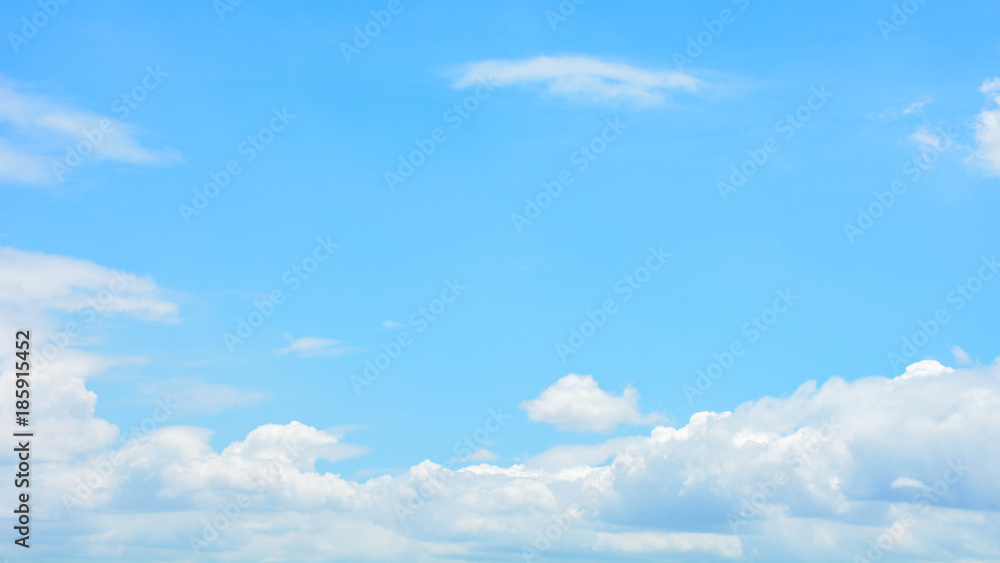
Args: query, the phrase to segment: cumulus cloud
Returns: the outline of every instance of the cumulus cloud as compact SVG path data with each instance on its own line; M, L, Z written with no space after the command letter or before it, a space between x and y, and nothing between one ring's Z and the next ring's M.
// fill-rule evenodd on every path
M663 420L664 416L657 414L641 414L638 409L639 394L633 387L627 387L621 396L615 396L601 389L598 384L591 375L583 375L570 374L560 379L555 383L541 392L537 398L522 402L521 409L525 410L531 420L550 423L562 430L608 432L623 424L644 425L651 425Z
M358 353L364 350L363 348L348 346L344 341L326 338L314 337L306 337L294 338L289 334L285 332L285 336L289 341L289 346L278 350L279 355L296 354L301 358L318 356L323 357L336 357Z
M177 321L178 305L163 298L163 291L152 279L98 265L92 262L67 257L0 247L0 332L13 336L15 330L30 328L32 347L30 358L32 385L45 391L32 393L32 423L40 431L36 439L40 450L32 457L42 460L76 460L95 451L112 445L119 436L118 427L94 416L98 396L85 385L90 378L112 367L134 368L147 362L141 357L112 358L81 350L76 346L96 336L99 318L118 315L149 321ZM14 390L14 358L8 351L0 354L0 385ZM0 414L11 433L14 417L13 404L0 404Z
M180 161L180 154L173 150L161 150L144 147L136 140L137 132L134 126L113 118L74 108L33 93L28 93L0 75L0 123L4 124L8 132L0 141L0 181L31 184L48 183L64 179L66 172L57 172L54 163L69 164L69 169L75 168L72 162L66 160L67 146L75 146L81 142L90 142L93 148L80 151L87 158L116 161L144 165L160 165ZM97 141L87 141L87 135Z
M94 493L71 514L61 509L61 495L71 494L99 465L64 459L39 461L39 473L51 476L45 485L58 492L39 498L36 510L49 510L51 532L46 539L52 553L117 554L145 560L176 560L204 541L201 552L208 560L240 560L263 548L275 559L352 561L357 559L442 561L466 558L501 560L533 554L592 561L619 561L630 556L705 561L731 560L757 553L784 560L849 561L904 516L912 517L892 549L900 558L981 561L995 559L1000 491L991 470L1000 459L1000 421L993 414L1000 405L1000 364L974 369L954 369L926 360L896 378L866 377L850 382L834 377L821 386L809 381L788 396L750 401L729 412L698 412L681 428L658 426L645 435L616 438L553 457L541 452L531 464L504 467L484 463L455 470L427 460L399 473L357 481L317 469L316 460L338 460L362 454L364 449L344 443L341 435L295 422L260 426L216 453L208 430L176 426L157 428L119 450L118 463ZM93 410L87 406L71 415L79 421L93 420ZM247 501L231 518L222 511L239 499ZM224 531L210 528L216 516L225 524ZM99 451L106 439L91 444L89 452Z
M250 432L244 440L233 442L217 455L208 448L209 453L188 458L172 459L162 471L163 487L157 494L175 497L185 491L210 493L220 491L265 489L283 480L288 484L300 479L303 486L300 492L312 496L301 500L310 504L322 504L322 498L317 496L321 491L314 487L308 487L309 483L322 486L338 502L347 500L341 495L354 496L349 487L315 473L315 464L318 459L335 462L363 455L368 452L368 448L342 443L343 436L326 432L294 421L286 425L270 424L261 426Z
M59 355L46 362L34 361L31 384L37 389L44 389L45 393L35 393L32 405L33 424L38 432L36 440L38 448L33 454L38 460L73 460L111 444L118 438L118 428L106 421L94 417L98 396L86 387L86 380L112 366L137 363L135 359L112 359L70 348L62 351ZM9 434L16 431L13 422L15 418L15 409L12 401L0 402L0 415ZM16 372L12 361L7 359L5 369L0 376L0 387L11 390L15 389ZM8 450L2 455L12 459L15 455Z
M936 361L932 360L923 360L910 365L906 368L903 374L899 375L896 379L903 380L921 378L929 378L952 373L955 371L954 369L943 365Z
M537 454L523 464L492 465L485 450L478 465L451 469L428 459L403 470L356 481L335 472L338 462L365 454L366 448L345 442L343 432L296 422L263 424L215 447L211 429L172 425L150 416L125 439L117 427L97 416L97 396L87 382L114 365L137 365L136 359L112 359L69 348L32 376L40 390L34 410L32 509L47 527L39 561L92 560L178 561L198 555L210 561L257 560L261 552L276 560L315 561L400 560L415 561L512 560L531 555L583 561L661 560L724 561L760 555L773 560L844 561L860 556L889 529L893 529L892 555L903 560L994 561L999 558L1000 492L993 470L1000 460L1000 364L955 369L930 360L918 362L896 377L831 378L821 385L810 380L786 395L749 401L727 412L700 412L678 427L656 426L648 432L585 445L559 445ZM529 402L548 416L578 424L580 412L564 407L566 397L574 397L606 421L641 418L634 391L615 396L602 391L590 376L567 376ZM48 290L31 298L39 311L69 311L63 290ZM9 350L4 353L0 387L11 389L15 375ZM0 432L13 432L13 404L0 401ZM0 452L0 471L13 475L16 461L10 449ZM14 498L13 481L0 481L0 497ZM85 298L93 285L73 285Z
M666 70L649 70L622 63L610 62L582 56L539 56L531 59L513 60L486 60L465 64L457 70L453 86L459 89L489 83L501 86L521 85L541 86L548 95L567 98L593 104L626 103L648 106L665 104L669 92L675 91L696 92L700 82L688 74Z
M977 163L990 175L1000 175L1000 107L995 107L988 109L984 109L978 116L974 126L977 145L972 160ZM979 90L990 99L996 106L1000 106L1000 78L995 78L984 81Z

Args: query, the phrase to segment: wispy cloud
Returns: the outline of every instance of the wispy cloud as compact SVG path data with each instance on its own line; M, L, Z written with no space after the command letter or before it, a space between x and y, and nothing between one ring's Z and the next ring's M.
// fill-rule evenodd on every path
M957 345L952 347L952 350L951 350L956 362L961 365L970 365L972 364L969 354Z
M893 120L905 116L914 115L920 113L925 106L933 102L933 98L927 95L921 95L907 106L901 109L894 107L889 108L882 111L877 114L878 119L887 120ZM869 115L869 118L874 118L874 115Z
M894 489L903 488L915 488L925 490L929 490L929 487L919 480L907 477L899 477L890 484L890 487Z
M974 126L977 145L975 152L971 161L980 165L991 175L1000 176L1000 107L993 107L992 109L984 109L978 116ZM979 90L984 94L996 105L1000 106L1000 77L984 81Z
M175 378L146 385L141 388L142 394L150 405L157 400L169 399L173 405L170 415L174 417L193 415L202 415L219 413L234 407L256 405L268 399L268 395L259 392L243 390L228 384L220 384L185 378Z
M391 320L387 320L382 323L383 327L393 330L397 330L409 327L408 325L403 323L397 322Z
M459 457L454 457L449 460L455 463L480 462L496 461L499 457L493 452L485 448L481 448L467 455Z
M0 122L6 129L0 140L0 182L32 184L52 183L61 180L76 167L89 160L107 160L142 165L161 165L181 161L180 153L171 149L153 149L142 146L136 139L137 131L134 126L110 117L75 108L34 93L25 93L25 89L0 76Z
M285 338L289 340L289 346L278 350L279 355L285 355L293 353L297 354L301 358L317 356L324 357L334 357L354 354L363 351L363 348L348 346L344 341L332 339L316 337L307 337L293 338L290 334L284 333Z
M948 143L938 135L930 131L928 127L922 126L909 136L910 139L920 144L922 148L929 147L940 150Z
M931 97L926 95L922 95L907 107L902 110L902 115L910 115L918 112L927 104L933 101Z
M42 309L75 312L87 318L120 314L126 314L148 320L176 321L178 314L178 305L162 298L163 291L152 279L104 267L84 260L35 252L27 252L8 247L0 247L0 304L25 309Z
M594 104L622 102L645 106L662 105L667 101L667 94L672 91L695 92L699 86L699 81L687 74L668 70L649 70L622 63L610 62L582 56L562 56L558 57L541 56L530 59L514 60L487 60L465 64L458 69L453 85L457 88L475 86L487 80L499 86L524 85L541 86L548 95L567 98Z

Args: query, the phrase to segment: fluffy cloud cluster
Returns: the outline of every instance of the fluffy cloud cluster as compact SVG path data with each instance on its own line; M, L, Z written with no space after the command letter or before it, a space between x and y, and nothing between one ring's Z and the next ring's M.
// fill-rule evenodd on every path
M897 377L832 378L821 385L809 381L787 396L749 401L728 412L700 412L678 428L660 424L647 432L588 445L557 445L516 465L486 463L450 468L428 459L405 470L360 481L316 469L319 461L335 462L365 453L365 448L346 443L341 431L312 428L297 422L262 425L220 450L212 447L210 429L171 425L152 407L148 423L127 435L94 414L97 398L85 382L117 361L68 348L32 377L47 390L39 395L33 509L46 533L33 552L34 560L259 561L264 553L274 561L454 560L509 561L554 556L566 561L735 560L876 560L891 555L918 561L991 561L1000 558L995 531L1000 525L1000 489L993 471L1000 459L1000 364L953 369L932 361L917 362ZM656 424L637 410L637 393L628 389L619 397L602 390L591 376L565 376L525 405L529 418L596 431L620 424ZM39 308L65 310L65 288L44 291L54 305ZM0 402L0 431L12 431L10 405ZM0 385L10 389L14 373L6 358ZM0 496L14 498L11 482L0 482ZM0 471L12 472L14 463L8 450ZM140 318L147 306L130 309Z
M699 412L680 428L657 426L649 434L613 439L598 445L555 448L509 468L484 463L452 470L428 460L396 475L385 475L360 482L315 470L317 459L335 461L362 454L363 448L343 443L343 436L296 423L264 425L217 453L209 444L210 432L193 427L159 426L117 450L106 449L116 432L92 416L93 394L69 393L61 398L75 422L89 424L92 430L67 437L73 456L45 456L38 489L48 491L41 507L67 536L56 535L41 549L55 560L73 550L99 557L113 553L142 560L179 560L198 552L208 559L253 559L263 548L277 560L440 560L463 557L497 561L550 554L573 560L610 560L686 557L701 561L739 559L755 552L770 559L829 560L862 557L879 541L895 554L916 560L992 560L1000 550L992 531L999 524L1000 492L991 469L1000 458L1000 419L992 415L1000 405L1000 365L957 370L924 360L896 378L869 377L850 382L835 377L821 386L810 381L786 398L764 398L723 413ZM82 376L59 371L50 377L72 383Z

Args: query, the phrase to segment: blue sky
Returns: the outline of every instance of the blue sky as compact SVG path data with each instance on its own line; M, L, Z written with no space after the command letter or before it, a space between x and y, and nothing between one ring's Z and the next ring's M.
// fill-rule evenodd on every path
M481 463L509 469L570 445L589 445L588 467L611 463L614 444L685 426L693 414L732 411L746 402L793 400L800 385L832 379L859 386L928 359L995 384L999 291L993 281L1000 204L997 11L987 2L887 2L847 5L728 1L698 3L12 3L0 19L9 51L0 59L0 244L6 245L11 325L37 327L39 345L81 314L64 300L97 295L106 285L96 279L120 270L141 280L114 294L114 306L100 309L67 349L115 361L95 361L85 388L97 396L91 418L126 430L149 417L152 400L178 396L183 404L168 425L212 430L205 443L218 452L264 426L296 423L337 438L338 452L315 457L316 475L333 473L352 483L408 474L425 459L452 469ZM996 557L997 543L984 539L964 552L944 539L906 548L903 560ZM456 531L426 557L507 560L516 550L500 542L463 552L467 537ZM476 458L457 461L454 444L483 427L491 409L509 414ZM662 533L673 518L641 509L617 515L614 533ZM59 179L52 162L65 162L68 148L110 123L92 154ZM227 346L231 335L274 290L282 296L243 342ZM370 385L357 387L367 363L404 338L399 353ZM642 559L668 556L672 539L660 553L621 548L625 539L581 542ZM187 541L157 546L155 557L186 560ZM123 541L122 559L154 557L153 546ZM567 353L574 331L603 316L602 324ZM774 540L768 560L794 557L795 548ZM319 551L282 556L289 560L335 560ZM79 455L121 446L120 436ZM732 555L732 543L715 542L720 557ZM591 559L570 546L561 556ZM740 557L749 557L754 544L741 543Z

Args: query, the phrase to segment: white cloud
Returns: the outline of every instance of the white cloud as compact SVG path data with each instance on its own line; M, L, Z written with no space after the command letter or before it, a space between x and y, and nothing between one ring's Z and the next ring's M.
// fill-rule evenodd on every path
M952 350L951 350L956 362L961 365L969 365L972 363L969 356L963 349L958 346L953 346Z
M319 458L334 461L365 453L362 448L344 443L341 435L298 423L262 425L215 453L208 430L174 426L158 428L122 450L118 466L72 515L62 510L62 494L71 494L94 470L80 461L38 459L37 472L50 477L33 509L51 516L46 546L54 555L81 554L95 559L120 554L145 560L176 560L190 554L191 539L204 537L205 525L240 498L250 499L202 553L208 560L243 560L264 549L275 559L349 561L362 559L436 561L473 558L501 560L520 557L526 549L569 560L614 561L640 556L707 562L736 558L757 552L780 560L850 560L907 512L914 520L892 550L903 559L988 561L1000 550L994 531L1000 523L1000 490L990 469L1000 462L1000 421L993 415L1000 404L1000 364L978 369L954 370L933 362L921 362L897 378L867 377L850 382L834 377L820 387L810 381L788 396L750 401L727 413L696 413L683 428L656 427L651 433L580 447L577 463L562 455L555 466L548 466L543 451L534 464L499 467L485 463L454 470L426 460L397 475L383 475L360 482L315 470ZM89 407L72 416L78 421L95 420ZM558 540L540 540L554 524L559 527ZM8 419L0 403L0 424ZM611 464L592 460L610 456Z
M657 414L641 414L638 410L639 393L633 388L627 387L621 396L615 396L601 389L591 375L584 376L571 374L562 378L546 389L535 399L522 402L521 409L525 410L531 420L550 423L562 430L608 432L623 424L651 425L663 420L664 416Z
M181 161L178 151L151 149L143 146L135 139L137 132L134 126L113 118L70 107L33 93L25 93L10 81L0 76L0 121L9 131L7 138L0 138L0 181L33 184L54 182L62 179L54 171L53 162L66 164L67 146L76 147L78 143L86 142L85 134L93 138L92 149L82 148L83 159L109 160L144 165L160 165ZM70 162L70 169L76 167Z
M938 135L932 132L926 127L926 126L922 126L909 136L910 139L920 144L922 148L930 147L938 150L942 149L950 143L944 140Z
M921 95L915 99L912 103L901 110L895 107L889 108L878 113L878 119L891 120L904 116L913 115L921 112L924 106L934 101L929 95ZM874 116L868 116L871 118Z
M382 323L383 327L393 330L397 330L409 327L409 325L403 323L387 320Z
M1000 175L1000 108L996 107L992 109L984 109L978 116L974 126L977 145L972 160L985 169L989 175ZM1000 105L1000 77L984 81L980 88L981 92L987 96L994 104Z
M707 533L677 533L647 532L605 533L598 533L594 548L598 551L609 551L625 553L655 553L659 552L674 553L700 552L713 554L725 557L738 557L742 555L741 543L738 537Z
M349 505L356 501L364 503L347 484L337 479L329 479L315 472L315 464L318 459L334 462L363 455L368 452L368 448L342 443L343 436L329 433L294 421L287 425L267 424L252 430L244 440L232 443L219 453L200 454L187 458L175 458L168 462L162 471L163 487L157 494L173 497L186 492L206 492L237 490L252 491L256 488L272 488L274 494L285 484L294 484L297 480L302 486L296 494L301 504L321 504L324 500L316 495L325 491L335 502ZM262 487L256 480L266 481ZM322 488L309 487L310 483Z
M32 404L32 423L37 431L36 442L38 447L32 455L39 460L72 460L112 444L118 436L118 429L106 421L94 417L98 396L86 388L87 379L112 366L133 363L137 360L106 358L71 348L62 351L59 355L46 362L33 361L32 384L35 389L44 389L44 392L35 392ZM13 426L15 415L12 401L0 402L0 416L8 433L16 431ZM0 376L0 386L13 391L16 378L13 361L5 361L7 369ZM11 458L15 455L8 451L2 456ZM5 360L10 356L4 353Z
M499 457L493 452L485 448L481 448L465 456L452 458L450 461L457 463L478 462L495 461Z
M35 252L26 252L7 247L0 247L0 305L14 310L42 312L49 310L78 313L84 320L112 314L127 314L148 320L176 320L178 311L176 304L164 300L160 297L162 290L150 279L104 267L84 260Z
M94 416L97 400L96 394L86 388L87 381L95 375L114 366L130 368L147 362L142 358L110 358L75 348L81 343L98 337L101 318L115 315L128 316L149 321L177 321L178 305L162 298L164 291L151 279L101 266L88 261L37 252L27 252L8 247L0 247L0 333L14 335L14 330L31 329L32 353L32 384L45 391L33 393L32 412L34 425L46 431L35 438L40 447L36 458L43 460L72 460L111 445L119 435L117 427ZM0 353L0 385L14 389L13 356L6 350ZM0 404L0 412L8 425L14 420L13 404Z
M918 112L927 104L933 101L932 97L925 95L921 95L923 96L918 97L915 101L901 111L904 115L908 115L913 114Z
M505 467L483 463L453 470L427 459L402 471L356 481L320 468L319 460L331 463L365 454L365 447L345 443L342 432L295 422L251 427L244 436L215 449L211 430L155 421L124 445L117 427L96 416L97 395L86 387L89 380L114 365L135 365L135 359L115 360L69 348L32 376L39 389L34 410L32 509L47 525L42 560L108 560L177 561L192 558L192 541L214 534L200 555L210 561L257 560L261 552L276 560L315 561L398 560L416 561L513 560L531 548L553 558L584 561L658 560L717 561L761 554L773 560L842 561L864 556L868 545L907 514L913 519L892 547L894 558L925 561L996 561L1000 552L1000 487L992 471L1000 462L1000 363L957 370L932 361L917 362L898 377L832 378L822 385L809 381L790 394L747 402L728 412L697 412L681 427L656 426L650 432L588 445L559 445L539 453L525 463ZM561 380L545 391L579 385L554 397L576 396L586 403L613 405L626 398L628 418L639 417L636 394L608 395L587 376ZM34 310L71 311L62 289L29 294ZM13 432L13 404L0 401L0 432ZM4 350L0 388L13 388L10 348ZM74 283L71 290L86 298L99 291L100 284ZM0 452L0 472L14 473L13 451ZM0 496L14 498L13 481L0 482ZM0 299L0 313L7 313L12 302ZM213 521L223 521L224 529L209 529ZM557 540L544 537L557 525Z
M649 70L622 63L609 62L582 56L564 56L556 57L540 56L532 59L512 60L488 60L470 63L460 67L453 85L457 88L476 86L485 81L501 86L519 85L542 85L547 94L595 104L626 102L639 105L660 105L666 102L668 93L672 91L695 92L699 86L698 80L687 74L666 70Z
M954 373L954 369L943 365L936 361L932 360L922 360L907 367L903 374L899 375L897 379L901 380L936 377L944 375L948 375Z
M930 488L919 480L906 477L899 477L891 483L891 487L895 489L898 488L915 488L923 490L929 490Z
M316 337L301 337L296 339L286 332L285 337L289 340L290 344L286 347L278 350L279 355L286 355L291 353L295 353L301 358L317 356L324 357L336 357L358 353L365 349L345 345L345 341Z

